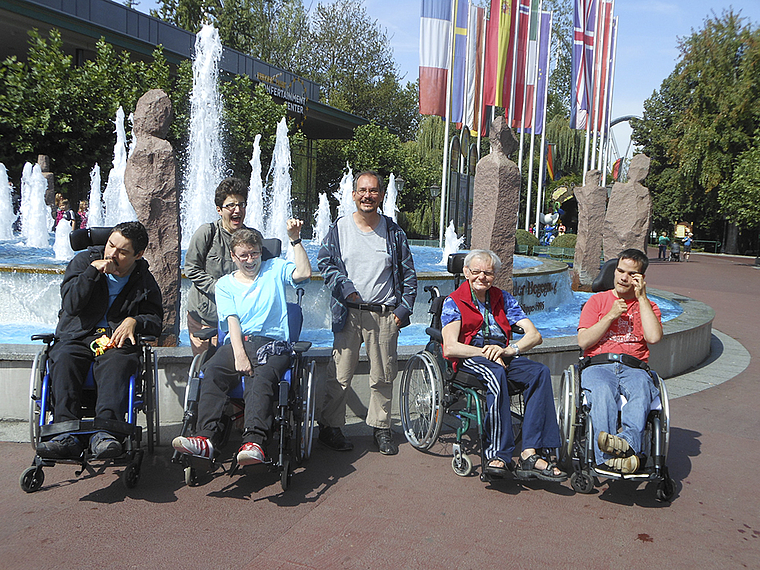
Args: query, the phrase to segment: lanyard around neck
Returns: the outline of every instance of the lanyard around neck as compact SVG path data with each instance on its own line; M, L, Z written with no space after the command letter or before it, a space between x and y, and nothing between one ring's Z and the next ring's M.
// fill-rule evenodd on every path
M485 310L483 314L483 322L481 326L481 333L484 338L484 342L490 340L490 316L491 312L490 307L490 297L487 290L486 292L486 297L484 305ZM480 303L471 287L470 287L472 299L475 307L479 307L479 303Z

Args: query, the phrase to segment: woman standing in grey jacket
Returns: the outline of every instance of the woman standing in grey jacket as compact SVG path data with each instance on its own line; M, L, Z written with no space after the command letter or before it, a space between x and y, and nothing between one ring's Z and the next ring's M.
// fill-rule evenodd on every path
M246 215L246 202L249 189L241 179L229 177L221 181L215 192L215 202L220 218L214 222L204 224L197 229L190 242L185 258L184 273L192 283L188 298L188 308L187 321L193 355L200 354L208 348L210 343L216 344L216 337L210 341L202 341L193 335L203 328L217 328L217 310L215 300L215 286L219 278L234 271L236 267L230 255L230 240L234 232L245 227L243 222Z

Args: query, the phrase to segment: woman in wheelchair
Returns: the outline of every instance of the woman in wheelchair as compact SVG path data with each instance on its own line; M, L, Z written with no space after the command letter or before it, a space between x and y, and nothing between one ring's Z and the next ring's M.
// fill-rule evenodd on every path
M302 220L287 220L287 233L294 247L295 263L278 257L261 261L262 237L257 230L241 229L233 234L230 245L232 258L238 270L217 281L216 296L219 326L227 334L224 345L203 365L204 380L201 384L198 414L198 431L195 437L176 437L171 445L181 453L211 459L223 436L222 418L229 391L241 382L241 375L246 376L244 396L245 402L245 421L242 445L236 456L237 463L244 466L264 462L267 436L272 432L274 388L290 363L290 351L278 351L278 342L288 342L289 335L285 287L310 278L311 266L299 237Z
M466 257L464 263L465 282L444 301L441 317L444 355L458 368L480 376L487 388L487 407L485 427L485 455L487 463L483 469L485 474L501 478L511 469L519 479L537 478L542 480L559 482L567 479L567 475L557 468L548 457L542 457L539 450L559 447L560 439L556 418L550 373L545 365L531 361L521 355L542 342L541 335L511 294L491 285L502 264L496 253L486 250L473 250ZM523 449L515 467L512 461L515 445L511 421L507 378L524 389L525 408L523 426ZM510 321L525 329L525 335L518 341L510 344Z

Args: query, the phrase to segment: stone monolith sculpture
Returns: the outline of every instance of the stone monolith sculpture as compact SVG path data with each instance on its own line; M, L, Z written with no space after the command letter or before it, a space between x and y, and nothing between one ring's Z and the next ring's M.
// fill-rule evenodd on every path
M502 262L502 267L493 285L512 292L512 274L520 185L520 173L517 165L507 157L517 148L518 143L503 117L497 117L492 124L490 132L491 152L479 161L476 167L473 200L471 243L473 249L490 249L498 255Z
M648 173L650 165L650 158L642 153L634 156L630 164L628 174L628 183L615 182L609 198L603 230L603 247L605 260L616 258L623 250L630 248L636 248L646 253L647 237L651 220L652 202L649 190L642 184Z
M158 88L147 92L139 99L134 115L133 134L135 141L134 150L128 159L125 175L126 190L139 219L146 226L149 236L149 244L144 255L161 289L164 309L163 330L159 343L164 346L176 346L179 333L180 269L180 232L179 199L177 184L177 167L172 146L166 139L172 119L171 102L167 94Z
M588 289L599 271L602 251L602 228L604 223L607 197L605 187L600 184L601 174L599 170L590 170L586 175L584 186L575 188L575 194L578 204L578 231L575 251L573 273L578 282L573 285Z

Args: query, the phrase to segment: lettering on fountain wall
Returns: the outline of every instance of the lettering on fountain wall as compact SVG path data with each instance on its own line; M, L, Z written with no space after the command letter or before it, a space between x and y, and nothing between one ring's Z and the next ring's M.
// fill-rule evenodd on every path
M558 285L557 281L541 282L543 281L528 279L515 279L514 290L513 294L518 300L525 313L529 315L537 311L542 311L546 309L546 302L549 295L557 295Z

